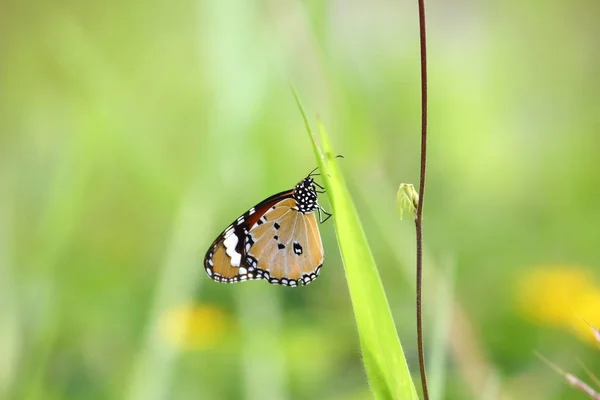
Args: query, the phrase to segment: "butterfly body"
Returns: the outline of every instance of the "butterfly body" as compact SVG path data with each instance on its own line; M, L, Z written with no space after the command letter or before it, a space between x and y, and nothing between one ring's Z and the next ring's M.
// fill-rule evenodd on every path
M324 260L324 254L316 214L326 213L318 203L318 187L322 189L309 174L292 189L271 196L250 209L237 219L218 236L207 252L204 261L205 271L210 278L218 282L232 283L258 279L266 280L272 284L279 284L294 287L310 283L318 276Z

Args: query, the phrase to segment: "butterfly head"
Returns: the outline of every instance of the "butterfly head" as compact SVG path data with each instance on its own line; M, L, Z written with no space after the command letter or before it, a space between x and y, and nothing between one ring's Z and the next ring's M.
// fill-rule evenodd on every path
M319 208L317 200L318 195L316 189L314 179L310 176L308 176L305 178L295 186L292 196L296 202L298 206L299 211L303 213L309 213L313 212Z

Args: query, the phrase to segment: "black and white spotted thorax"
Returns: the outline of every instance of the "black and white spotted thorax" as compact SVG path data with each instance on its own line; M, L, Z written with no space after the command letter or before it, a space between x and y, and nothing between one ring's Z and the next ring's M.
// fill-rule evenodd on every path
M292 196L295 201L296 201L299 211L303 213L311 213L315 211L320 208L320 207L317 201L318 196L314 182L314 179L309 176L304 179L296 185L293 191Z

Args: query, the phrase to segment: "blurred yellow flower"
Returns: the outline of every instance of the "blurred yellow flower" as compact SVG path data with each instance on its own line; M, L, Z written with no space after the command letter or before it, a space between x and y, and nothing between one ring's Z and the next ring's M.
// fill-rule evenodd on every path
M529 319L539 324L556 326L569 329L581 339L590 342L596 343L591 328L585 321L595 326L600 325L600 286L595 282L594 277L590 270L584 267L565 265L560 266L541 266L526 271L519 281L517 293L517 302L522 313Z
M579 303L577 307L577 317L572 319L571 328L580 339L587 341L591 341L597 344L597 340L594 335L591 325L596 329L600 328L600 290L590 291L580 296Z
M161 336L171 345L181 350L196 350L210 348L219 342L227 332L232 322L222 309L209 305L192 305L181 305L170 310L163 315L160 322L160 326Z

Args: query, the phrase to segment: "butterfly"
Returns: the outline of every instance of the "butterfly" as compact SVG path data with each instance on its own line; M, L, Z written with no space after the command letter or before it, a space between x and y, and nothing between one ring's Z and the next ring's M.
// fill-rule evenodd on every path
M324 253L316 215L317 213L321 224L332 216L318 204L318 194L325 192L324 188L314 181L315 169L292 189L281 192L271 196L251 208L232 223L216 238L205 255L204 264L207 275L216 282L227 283L243 282L249 280L265 280L272 284L294 287L310 284L319 275L324 259Z

